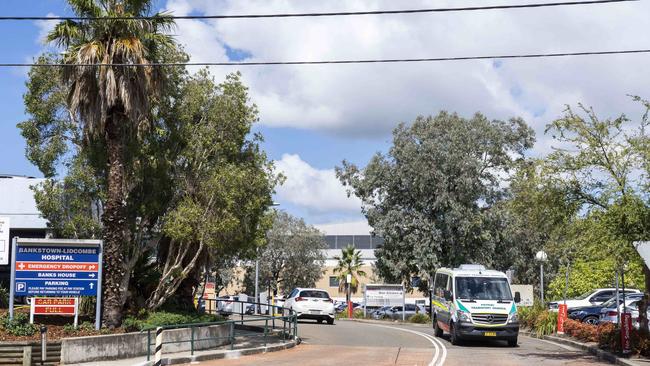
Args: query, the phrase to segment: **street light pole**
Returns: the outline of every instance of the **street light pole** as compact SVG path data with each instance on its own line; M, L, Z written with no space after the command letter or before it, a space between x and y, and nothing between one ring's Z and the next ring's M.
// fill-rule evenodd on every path
M256 254L255 267L255 304L256 314L260 314L260 307L259 302L260 304L259 289L259 260ZM256 251L259 252L259 250Z
M540 262L540 297L542 305L544 305L545 301L544 294L544 276L543 265L544 263L547 259L547 254L543 251L538 251L535 256L535 259Z

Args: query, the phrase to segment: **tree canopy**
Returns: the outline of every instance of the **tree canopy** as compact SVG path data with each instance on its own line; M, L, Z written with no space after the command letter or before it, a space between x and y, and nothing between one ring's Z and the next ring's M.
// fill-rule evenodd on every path
M452 266L468 261L491 262L495 255L496 238L490 215L491 208L503 198L505 194L501 177L509 172L535 140L533 132L522 119L514 118L508 121L490 120L478 113L468 120L454 113L441 112L435 116L417 118L411 125L401 124L393 131L393 143L387 155L377 153L364 169L344 161L337 171L337 175L343 184L349 187L349 192L362 199L363 211L375 233L385 239L384 247L377 251L378 268L383 278L389 281L402 281L407 284L412 274L427 279L439 266ZM426 289L426 280L421 283Z

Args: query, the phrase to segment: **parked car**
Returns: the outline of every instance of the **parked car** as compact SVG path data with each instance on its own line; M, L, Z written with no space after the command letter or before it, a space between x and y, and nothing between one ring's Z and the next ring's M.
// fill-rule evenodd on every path
M375 309L369 313L370 316L376 319L380 319L377 317L380 313L383 313L391 308L391 306L385 306Z
M601 310L605 308L616 308L616 297L614 296L605 302L599 305L595 305L582 307L573 308L568 312L568 316L570 319L579 321L595 325L599 323L600 321ZM623 300L619 297L619 304L621 304Z
M402 313L404 313L404 318L408 319L418 313L427 314L426 310L423 306L412 304L405 304L406 311L404 312L402 306L395 306L382 308L373 315L373 319L389 319L400 320L403 318Z
M602 322L609 322L616 323L618 314L623 311L622 296L620 299L620 303L618 306L618 313L617 310L617 306L613 303L609 306L605 308L601 309L599 321ZM625 307L627 311L630 311L629 307L633 304L638 303L639 300L642 299L643 295L642 293L634 294L630 294L625 296Z
M339 313L347 311L347 303L343 302L335 307L335 311L338 313ZM363 308L361 304L354 302L353 301L352 305L353 310L360 309L362 309Z
M615 288L602 288L600 289L592 290L576 298L566 300L566 302L568 309L573 309L579 307L584 307L588 306L599 305L615 296L616 290ZM558 309L558 305L565 302L562 300L557 300L549 303L549 309ZM641 292L636 289L625 289L626 294L639 293Z
M232 314L234 309L234 306L235 302L239 300L239 296L221 296L223 297L218 297L216 298L217 306L217 311L222 314L227 315Z
M298 319L313 319L321 323L326 320L328 324L334 324L335 314L333 301L325 290L313 288L296 288L290 293L285 302L285 307L294 311L297 315Z
M632 323L635 329L639 329L640 327L639 316L639 303L641 299L631 302L628 308L626 308L627 311L631 313L632 319ZM647 309L646 313L646 317L650 320L650 309ZM650 325L649 323L649 327L650 329Z

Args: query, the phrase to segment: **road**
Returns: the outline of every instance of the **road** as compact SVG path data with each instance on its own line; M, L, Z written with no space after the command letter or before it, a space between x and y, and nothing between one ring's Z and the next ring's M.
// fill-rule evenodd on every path
M261 365L350 365L354 366L375 365L444 365L448 366L473 365L497 365L501 366L516 365L607 365L576 349L557 345L541 340L521 336L518 347L510 348L503 342L494 341L486 343L478 342L467 342L461 346L452 346L446 337L441 339L435 338L431 328L409 325L364 323L349 321L339 321L333 326L323 325L305 321L299 323L299 334L303 341L298 347L285 351L242 357L238 359L201 362L200 365L210 366Z

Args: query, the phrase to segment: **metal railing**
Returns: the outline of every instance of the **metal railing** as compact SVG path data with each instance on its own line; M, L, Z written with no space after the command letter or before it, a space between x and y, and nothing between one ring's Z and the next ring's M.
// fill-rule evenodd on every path
M284 341L293 339L298 341L297 315L290 309L275 305L237 300L211 299L206 299L206 313L234 316L240 315L236 319L213 322L169 325L144 329L140 332L147 332L147 361L151 360L153 346L160 352L163 345L170 344L190 343L190 355L194 355L197 342L214 341L227 341L224 343L216 342L215 348L229 346L230 350L234 349L238 330L246 332L246 338L262 338L265 348L269 340L275 337ZM175 330L178 329L190 329L190 339L156 342L156 335L167 330ZM226 325L230 328L227 336L213 337L201 337L197 335L197 329L220 325ZM263 307L271 314L247 314L248 306L253 306L257 310ZM230 311L222 305L219 310L219 302L238 304L236 312ZM245 328L246 324L250 327Z

